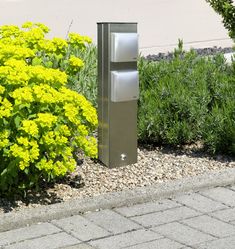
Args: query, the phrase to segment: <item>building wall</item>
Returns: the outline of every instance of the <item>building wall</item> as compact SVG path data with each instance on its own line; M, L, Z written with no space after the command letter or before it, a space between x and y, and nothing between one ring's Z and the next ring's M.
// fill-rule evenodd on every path
M222 25L220 16L214 13L213 9L207 4L205 0L147 0L143 1L133 0L88 0L84 1L78 0L0 0L0 25L5 24L21 24L26 21L42 22L51 28L51 36L66 37L68 31L77 32L82 34L91 36L96 43L96 22L113 22L117 21L126 22L138 22L138 28L140 36L140 47L143 55L171 50L177 45L178 38L183 39L186 48L193 47L231 46L232 42L228 37L227 32Z

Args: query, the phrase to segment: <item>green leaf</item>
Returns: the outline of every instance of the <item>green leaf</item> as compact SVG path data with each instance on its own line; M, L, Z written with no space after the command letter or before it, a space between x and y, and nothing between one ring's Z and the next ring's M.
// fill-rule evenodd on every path
M42 59L37 57L36 57L32 60L32 65L34 66L43 64L42 63Z
M14 121L16 128L19 128L20 127L20 123L22 119L21 118L19 115L15 117L14 120Z

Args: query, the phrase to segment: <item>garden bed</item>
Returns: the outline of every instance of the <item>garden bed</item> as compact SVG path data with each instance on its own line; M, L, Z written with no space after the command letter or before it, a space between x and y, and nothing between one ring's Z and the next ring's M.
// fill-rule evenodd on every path
M49 29L44 24L27 22L21 29L15 26L5 26L1 27L0 48L0 88L1 112L0 125L1 129L0 136L1 163L0 168L0 194L14 197L0 198L0 213L15 212L24 209L80 198L90 197L113 191L120 191L201 174L212 171L235 167L234 157L235 153L234 101L235 63L228 64L222 55L203 57L220 52L231 53L231 48L221 49L217 48L185 52L181 41L173 53L161 54L146 58L139 58L138 65L140 80L140 97L138 103L138 140L143 145L138 148L138 163L124 167L109 169L89 157L97 158L96 134L98 121L96 113L97 101L97 48L88 44L92 41L87 37L72 33L67 40L55 38L49 40L44 38ZM81 152L77 161L77 150ZM34 191L36 186L41 187Z
M43 205L48 205L69 200L95 196L114 191L121 191L127 189L133 189L137 187L146 186L163 182L201 174L212 171L216 171L235 167L235 162L233 157L218 155L213 157L202 151L202 146L199 142L198 144L190 145L179 148L168 147L148 148L140 147L138 150L138 163L123 167L110 169L97 162L86 157L82 160L74 173L60 182L54 184L42 186L41 190L37 192L29 191L26 198L15 197L12 200L0 199L0 213L12 212L16 212L26 208L34 208Z

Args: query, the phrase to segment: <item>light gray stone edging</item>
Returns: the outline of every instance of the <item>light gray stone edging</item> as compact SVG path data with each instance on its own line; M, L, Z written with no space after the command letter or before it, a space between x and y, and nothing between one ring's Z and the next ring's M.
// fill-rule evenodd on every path
M112 192L95 197L75 200L71 200L66 202L22 210L18 212L9 213L0 215L0 232L6 231L40 222L45 222L49 220L67 217L89 211L93 211L99 209L108 209L116 207L127 206L170 197L176 196L183 193L202 190L203 189L219 186L224 186L232 184L235 184L235 168L233 168L220 171L207 173L202 175L175 180L144 187L139 187L132 190L127 190L120 192Z

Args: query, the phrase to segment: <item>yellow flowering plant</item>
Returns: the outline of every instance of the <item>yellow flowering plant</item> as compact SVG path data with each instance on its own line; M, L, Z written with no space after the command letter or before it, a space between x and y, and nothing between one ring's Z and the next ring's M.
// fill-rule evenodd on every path
M0 26L0 157L1 161L0 168L0 192L9 192L16 188L21 189L26 189L37 185L41 179L49 181L57 177L61 177L75 169L76 165L76 152L81 149L88 157L97 158L97 141L92 135L98 124L96 110L84 96L68 88L69 79L78 79L80 69L86 63L76 56L76 51L86 49L86 44L91 42L88 37L72 33L67 41L60 38L46 39L45 35L49 32L49 28L42 24L27 22L20 27L10 25Z

